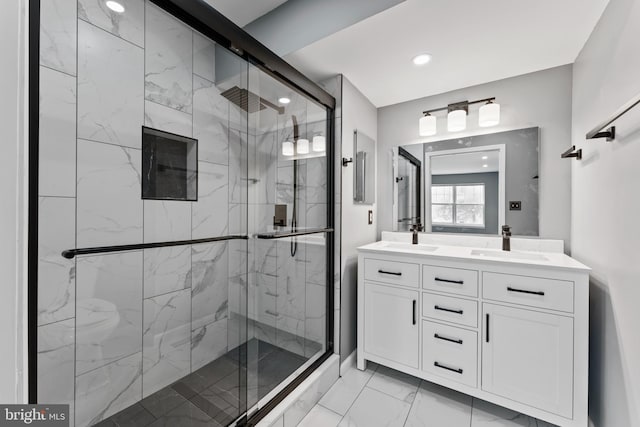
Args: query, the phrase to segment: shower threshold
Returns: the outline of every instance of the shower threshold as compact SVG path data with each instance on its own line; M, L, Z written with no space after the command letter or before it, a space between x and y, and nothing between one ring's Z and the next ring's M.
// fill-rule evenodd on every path
M248 378L241 381L248 381L250 406L265 396L307 361L304 357L255 338L203 367L118 413L95 425L101 427L141 427L145 426L160 427L226 427L243 414L247 407L246 393L240 394L240 379L246 370L244 363L248 347L253 360L248 361L249 365ZM243 383L243 392L246 387Z

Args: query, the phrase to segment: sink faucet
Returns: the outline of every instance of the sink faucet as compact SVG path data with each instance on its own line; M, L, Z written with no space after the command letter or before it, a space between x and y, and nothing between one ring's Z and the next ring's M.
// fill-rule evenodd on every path
M418 244L418 232L423 230L421 224L413 224L410 230L412 233L412 244Z
M511 250L510 246L511 228L511 227L507 225L503 225L502 228L502 250L505 251L509 251Z

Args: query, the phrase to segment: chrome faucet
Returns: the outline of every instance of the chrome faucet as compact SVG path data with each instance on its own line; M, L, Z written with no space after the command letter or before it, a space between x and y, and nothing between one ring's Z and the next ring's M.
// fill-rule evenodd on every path
M511 250L510 246L511 228L511 227L507 225L503 225L502 228L502 250L505 251L509 251Z
M410 230L412 233L412 244L418 244L418 232L421 231L422 231L422 225L420 224L413 224Z

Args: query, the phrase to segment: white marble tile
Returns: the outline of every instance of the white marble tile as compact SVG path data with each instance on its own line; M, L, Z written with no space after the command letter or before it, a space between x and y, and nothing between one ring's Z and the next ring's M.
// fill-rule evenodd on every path
M420 381L418 378L380 365L367 385L367 386L409 403L413 403Z
M263 204L271 204L275 203L276 182L277 156L277 151L279 148L279 143L276 138L276 132L269 132L257 136L256 152L255 178L259 179L258 186L256 193L256 198L251 202Z
M191 237L191 227L192 203L183 201L144 200L144 242L155 242L179 240L189 240Z
M38 324L40 325L70 318L75 316L75 284L76 272L75 261L63 258L61 254L62 250L75 248L75 198L65 198L39 197L39 206L38 273L39 281L38 304Z
M169 247L149 249L144 249L144 298L148 298L191 287L191 246L187 245L185 246Z
M228 245L226 242L192 245L192 329L199 328L203 325L212 323L228 316Z
M77 222L77 247L104 246L118 244L130 244L141 243L143 236L143 204L140 196L141 192L140 181L141 151L108 144L78 140Z
M277 420L272 423L270 427L284 427L284 416L280 416Z
M286 316L300 320L305 320L305 278L306 245L299 241L297 242L295 256L291 255L292 247L292 243L287 241L278 241L277 246L278 267L277 274L277 288L278 292L277 311L280 315Z
M135 148L141 148L141 125L143 121L144 107L143 81L144 77L144 58L142 49L83 21L78 21L79 42L78 47L78 138L110 143Z
M76 378L76 427L84 427L93 425L142 399L142 353L140 352L114 362L104 367L91 371Z
M44 67L40 67L40 100L39 123L39 195L75 197L76 146L76 78Z
M277 273L277 241L261 240L255 240L255 255L254 268L255 272L275 277Z
M38 402L51 403L72 404L74 400L75 374L75 318L38 327Z
M77 11L76 0L49 0L41 3L40 8L40 64L71 75L76 75L76 48L77 42L76 23Z
M342 416L320 405L315 405L311 410L306 416L298 425L298 427L336 427L340 423Z
M285 316L279 313L278 317L276 319L276 346L301 356L304 356L305 352L305 340L304 335L305 321L300 319Z
M322 235L319 235L322 243L313 242L306 245L306 282L324 286L326 286L327 279L326 275L327 255L327 249L325 243L326 241Z
M317 157L306 160L306 174L307 172L306 181L307 185L306 190L307 192L306 197L307 203L326 203L327 189L327 178L326 157Z
M397 427L402 427L410 408L410 404L373 389L365 387L352 406L339 424L342 427L370 427L374 426Z
M215 322L201 326L192 331L191 346L192 370L196 370L223 355L227 352L227 338L228 334L227 323L227 319L225 318Z
M228 212L229 208L228 199L228 166L199 162L198 167L198 201L193 203L192 212L192 238L208 238L227 234L228 226Z
M144 398L190 373L191 351L191 289L186 289L179 291L151 298L144 300L143 353L143 396Z
M126 10L122 13L118 13L113 11L106 6L106 2L102 0L78 0L78 18L91 23L115 35L131 42L141 47L144 47L144 11L145 7L144 0L117 0Z
M191 113L192 109L193 38L191 29L176 18L170 15L151 3L147 1L146 12L145 43L145 98L150 100L184 112Z
M77 276L76 371L78 375L103 366L121 358L141 351L142 323L142 280L143 258L142 251L120 253L86 257L82 257L77 260Z
M247 203L248 199L248 138L246 133L230 129L229 136L229 203Z
M305 325L305 337L310 340L320 343L324 343L325 339L326 319L326 286L309 283L307 283L306 296Z
M194 138L198 138L199 150L199 161L229 165L229 134L228 117L229 101L220 95L220 90L210 81L195 75L193 79L193 124Z
M518 413L509 409L495 405L491 403L478 399L473 398L473 406L471 414L471 427L516 427L520 426L531 427L538 427L536 419L526 415Z
M337 413L342 415L346 414L348 410L371 378L375 371L372 367L364 371L353 368L346 370L342 375L322 398L319 403Z
M249 208L247 204L229 204L229 234L247 234L248 224L247 217L251 214L250 210L253 210L253 207Z
M472 397L447 388L425 381L423 381L419 389L407 419L405 427L422 427L428 425L458 427L469 427L471 423L471 409Z
M194 51L193 66L193 73L214 83L215 80L215 43L207 37L195 31L193 33L193 47Z
M174 109L155 102L145 101L145 112L144 116L145 122L145 126L188 137L192 137L193 131L193 123L192 115Z
M305 207L306 209L306 219L305 226L311 228L325 228L327 225L327 203L317 203L311 204L307 203Z

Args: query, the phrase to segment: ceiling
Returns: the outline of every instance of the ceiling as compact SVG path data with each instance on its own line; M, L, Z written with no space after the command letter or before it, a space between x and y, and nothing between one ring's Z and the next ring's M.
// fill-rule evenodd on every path
M526 1L502 0L408 0L324 38L285 57L287 61L311 78L319 81L339 73L343 74L378 107L384 106L562 65L573 63L609 0L548 0ZM416 54L427 52L433 55L431 63L421 67L414 66L411 60ZM241 4L256 3L249 0L208 0L215 3ZM263 3L278 3L270 0Z
M209 4L240 27L244 26L286 2L286 0L204 0Z
M431 175L462 174L494 172L499 171L499 150L488 150L476 152L462 153L447 155L436 155L431 157Z

